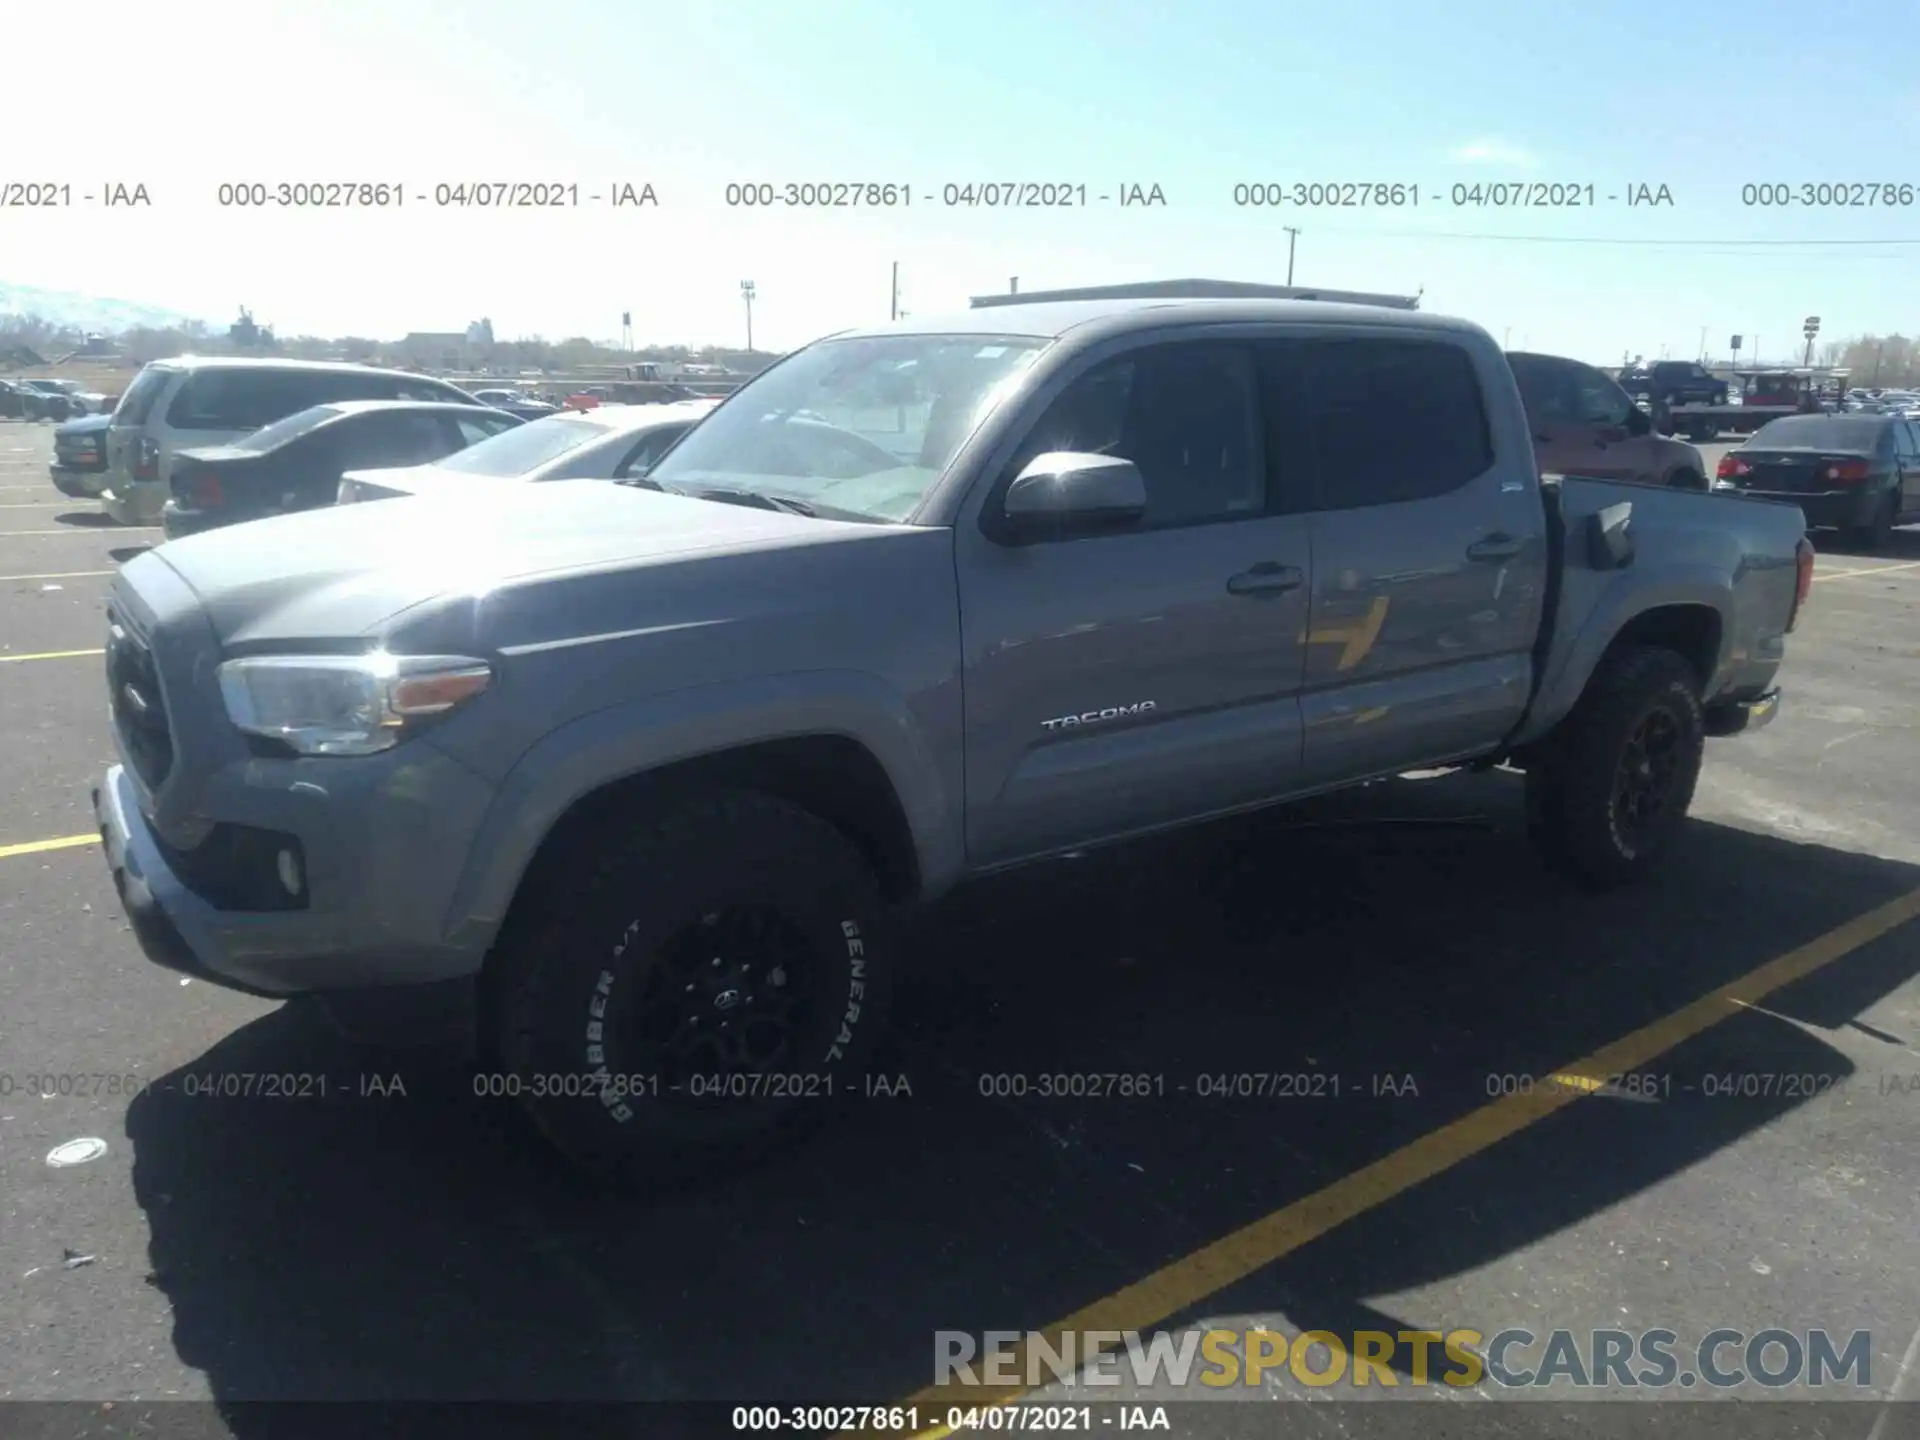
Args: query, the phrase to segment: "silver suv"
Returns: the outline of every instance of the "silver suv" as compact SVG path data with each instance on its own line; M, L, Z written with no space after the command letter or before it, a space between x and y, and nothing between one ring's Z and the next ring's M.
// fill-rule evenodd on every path
M406 400L474 404L473 398L450 384L420 375L353 364L250 358L188 356L153 362L143 368L122 397L108 430L102 508L116 522L133 525L157 524L168 495L173 458L177 451L227 443L312 406L352 400Z

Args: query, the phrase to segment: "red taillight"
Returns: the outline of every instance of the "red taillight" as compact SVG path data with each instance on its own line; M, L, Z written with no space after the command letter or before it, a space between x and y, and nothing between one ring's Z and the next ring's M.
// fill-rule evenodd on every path
M138 441L133 477L136 481L152 481L158 479L159 449L157 443L150 439L143 438Z
M1732 479L1751 474L1752 468L1747 462L1737 459L1733 454L1723 455L1718 464L1716 473L1718 479Z
M1825 475L1828 480L1843 483L1858 483L1866 480L1869 476L1869 465L1864 461L1846 461L1829 467Z
M1794 629L1802 607L1809 595L1814 576L1816 553L1811 541L1802 536L1796 547L1796 558L1797 574L1795 598L1786 629L1790 632Z
M183 478L181 491L194 507L203 509L219 506L223 501L222 489L217 475L209 472L194 472Z

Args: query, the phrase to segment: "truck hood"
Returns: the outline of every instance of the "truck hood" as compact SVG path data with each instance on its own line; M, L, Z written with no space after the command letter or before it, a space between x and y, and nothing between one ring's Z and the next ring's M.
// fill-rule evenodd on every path
M477 595L513 579L544 573L659 562L698 553L821 543L872 528L601 483L489 487L444 499L420 497L398 504L351 505L262 520L172 541L133 561L123 571L137 586L139 566L167 563L199 596L222 645L365 636L402 611L445 596Z

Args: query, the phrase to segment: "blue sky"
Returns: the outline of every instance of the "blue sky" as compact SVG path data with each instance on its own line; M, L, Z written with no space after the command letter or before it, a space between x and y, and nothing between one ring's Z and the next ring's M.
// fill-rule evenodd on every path
M20 132L59 139L57 157L5 178L146 184L150 210L0 211L0 281L153 303L225 320L241 302L284 332L396 334L492 318L497 334L616 336L626 309L642 342L739 343L745 334L739 281L756 282L755 340L776 348L886 316L894 260L908 312L962 308L969 293L1174 276L1285 280L1288 224L1299 228L1296 283L1425 294L1426 309L1470 317L1513 345L1614 362L1624 353L1722 354L1733 332L1777 358L1815 313L1826 337L1920 327L1920 193L1905 208L1761 209L1741 203L1745 183L1920 182L1920 81L1912 6L1865 0L1825 11L1768 0L1727 8L1502 3L1283 4L1256 0L890 0L749 0L661 5L635 0L342 0L300 7L257 0L95 1L83 40L59 5L7 4L8 47L18 55L86 54L94 103L73 105L69 65L10 66L7 89ZM656 209L441 210L414 197L462 179L652 183ZM400 212L239 212L216 203L222 181L403 180L410 198ZM1161 186L1165 208L967 209L939 205L943 185L971 180ZM747 212L724 203L729 181L909 181L914 204L893 211ZM1245 209L1232 202L1236 183L1411 182L1422 196L1415 209ZM1595 209L1495 209L1449 204L1453 185L1518 181L1596 187ZM1671 207L1631 208L1604 198L1638 184L1669 187Z

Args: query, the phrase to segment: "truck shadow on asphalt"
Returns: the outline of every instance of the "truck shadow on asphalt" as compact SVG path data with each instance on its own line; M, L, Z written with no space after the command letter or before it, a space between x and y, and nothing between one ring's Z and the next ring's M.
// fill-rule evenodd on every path
M698 1191L645 1201L609 1196L555 1173L499 1100L476 1099L470 1075L351 1050L296 1004L249 1024L136 1100L127 1115L137 1197L151 1225L151 1280L172 1302L176 1350L224 1402L282 1399L898 1399L931 1381L935 1331L1042 1326L1482 1105L1518 1077L1541 1077L1919 884L1916 868L1699 821L1676 865L1641 891L1596 898L1547 879L1523 846L1515 776L1406 781L980 883L924 917L885 1054L887 1088L807 1145ZM1709 1058L1668 1064L1674 1092L1653 1104L1594 1097L1238 1283L1207 1310L1284 1311L1306 1327L1399 1329L1364 1301L1486 1265L1678 1174L1805 1102L1800 1095L1706 1102L1682 1090L1704 1066L1845 1078L1850 1062L1802 1027L1840 1027L1920 968L1913 938L1896 933L1822 969L1712 1032ZM186 1071L329 1075L327 1100L187 1099ZM1145 1098L1046 1099L1002 1094L1043 1076L1145 1076ZM1304 1077L1261 1099L1204 1096L1241 1076ZM229 1408L236 1434L271 1433L270 1412Z

